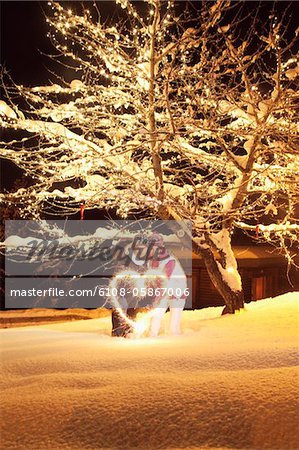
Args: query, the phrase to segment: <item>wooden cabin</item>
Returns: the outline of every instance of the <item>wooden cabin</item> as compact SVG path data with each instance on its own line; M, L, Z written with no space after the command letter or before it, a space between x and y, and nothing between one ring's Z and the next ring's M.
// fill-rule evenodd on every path
M233 249L237 259L245 296L245 301L248 302L258 300L263 298L272 297L291 291L299 291L299 269L293 267L287 272L287 261L285 256L274 251L273 247L262 245L251 245L247 246L234 246ZM197 255L193 253L192 262L192 305L193 309L198 309L210 306L219 306L225 303L213 285L208 275L202 259ZM298 266L299 264L299 258L297 257Z

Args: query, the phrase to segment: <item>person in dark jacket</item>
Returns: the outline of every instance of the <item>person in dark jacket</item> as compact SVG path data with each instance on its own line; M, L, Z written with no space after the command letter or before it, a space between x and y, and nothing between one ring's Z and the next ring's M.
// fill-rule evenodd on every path
M111 335L114 337L129 337L133 332L133 321L135 320L138 310L138 303L141 299L132 293L134 287L136 287L136 280L140 274L142 275L146 267L146 261L142 259L138 260L134 254L135 247L133 242L133 246L128 249L128 259L131 264L125 266L119 267L116 275L114 276L110 285L111 291L114 289L118 294L116 297L112 298L112 302L113 306L112 311L112 331ZM120 294L122 288L125 291L126 295L122 297ZM140 241L141 244L143 239L137 237L136 241Z

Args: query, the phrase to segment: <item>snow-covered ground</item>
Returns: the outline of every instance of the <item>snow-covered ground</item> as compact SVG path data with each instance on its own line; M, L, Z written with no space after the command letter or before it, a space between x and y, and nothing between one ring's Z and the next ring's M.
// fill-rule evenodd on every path
M120 449L280 449L299 449L298 410L298 316L299 293L291 293L246 305L246 310L233 316L220 317L221 308L210 308L199 311L185 311L183 317L183 335L178 337L145 338L133 340L110 337L110 317L105 318L1 330L2 350L2 414L1 447L5 449L51 450Z

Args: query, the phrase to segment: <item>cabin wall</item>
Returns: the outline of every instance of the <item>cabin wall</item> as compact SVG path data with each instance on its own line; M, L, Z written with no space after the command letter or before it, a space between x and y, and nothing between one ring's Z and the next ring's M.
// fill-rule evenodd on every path
M239 268L243 286L245 302L248 302L279 295L291 291L299 290L299 271L294 268L289 273L290 282L287 273L287 268L284 262L255 260L244 260L239 262ZM212 306L220 306L224 305L224 301L213 285L205 268L200 260L193 261L192 280L192 301L193 309L199 309Z

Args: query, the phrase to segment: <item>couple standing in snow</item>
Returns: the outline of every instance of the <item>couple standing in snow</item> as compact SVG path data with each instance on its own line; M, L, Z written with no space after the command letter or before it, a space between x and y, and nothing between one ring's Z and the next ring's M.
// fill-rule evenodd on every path
M185 303L187 288L187 282L185 273L178 259L169 253L165 246L162 236L158 233L154 233L145 241L141 238L138 246L134 245L129 253L133 269L131 272L127 270L119 272L113 279L111 284L115 291L119 293L122 287L124 292L128 292L128 295L121 297L118 295L112 311L112 336L119 336L128 337L133 331L132 320L136 318L138 302L141 298L132 295L134 288L138 290L138 281L143 273L145 281L145 290L148 294L151 290L155 292L164 292L164 295L148 296L150 304L151 316L151 322L149 331L149 335L153 337L157 336L160 330L163 316L169 307L170 315L169 330L170 334L180 334L180 325L182 313ZM146 258L138 258L138 254L142 249L146 249ZM119 307L114 307L116 303Z

